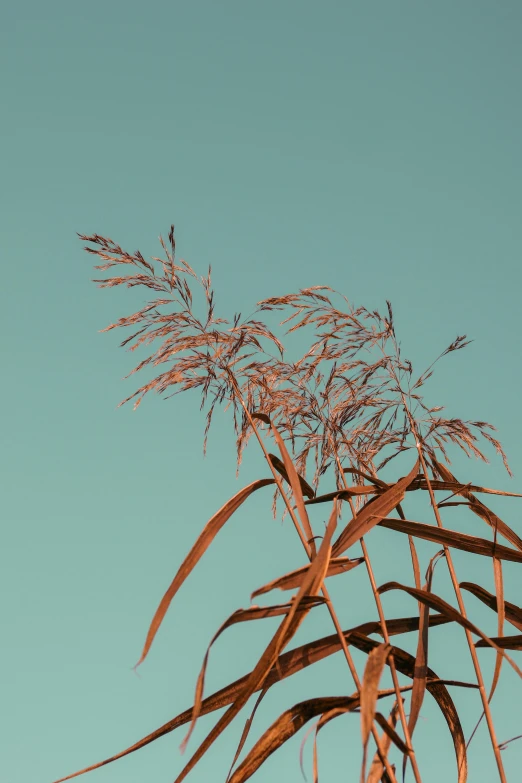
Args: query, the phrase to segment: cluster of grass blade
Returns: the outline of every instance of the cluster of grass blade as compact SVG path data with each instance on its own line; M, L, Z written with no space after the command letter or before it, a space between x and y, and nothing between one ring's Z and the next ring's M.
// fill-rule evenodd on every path
M129 254L111 240L96 235L80 237L90 244L85 249L103 262L95 268L104 271L117 267L121 275L95 281L102 287L143 286L154 293L143 309L106 327L133 327L133 334L121 343L133 349L154 344L154 349L133 371L163 365L162 371L127 398L138 405L148 391L177 393L198 388L206 414L205 445L216 404L231 408L236 433L238 468L249 439L254 436L263 452L269 474L243 488L208 521L161 600L150 625L137 666L144 661L173 598L223 526L251 495L269 486L291 520L304 551L304 565L254 590L251 598L277 590L294 592L285 602L236 610L221 626L209 644L195 690L194 705L117 755L61 779L66 780L132 753L177 728L188 725L185 747L200 716L226 708L175 780L180 783L255 694L259 694L231 765L227 783L240 783L250 778L269 756L307 724L314 733L313 780L319 780L317 734L326 724L351 711L361 714L362 783L395 782L398 776L391 754L402 760L403 775L409 765L416 783L422 780L422 760L416 757L413 735L427 691L443 714L455 748L457 783L466 782L468 745L450 687L478 689L488 729L500 781L506 781L501 752L508 742L497 741L490 704L505 661L521 677L522 672L507 651L522 649L522 609L504 598L502 561L522 563L522 539L476 495L522 496L458 481L449 468L449 445L487 462L479 439L493 446L509 469L503 449L486 422L444 418L441 407L427 407L420 392L435 363L417 377L410 362L402 359L390 304L385 314L352 307L347 300L324 286L261 301L254 318L237 315L230 321L215 316L210 274L200 279L185 261L176 262L173 226L166 243L160 238L165 257L146 261L140 252ZM354 693L302 700L275 719L238 763L252 726L252 717L265 693L279 682L335 653L343 654L353 682ZM252 670L215 693L205 696L205 675L211 645L230 625L280 616L280 624ZM392 581L378 587L365 540L377 525L406 535L412 563L413 585ZM378 617L346 630L341 626L325 580L364 566ZM430 629L450 623L461 625L474 672L473 683L442 679L428 666ZM289 333L308 327L315 332L311 346L298 361L287 361L282 341L261 319L264 311L281 310ZM475 583L459 583L452 558L453 548L492 561L495 595ZM324 604L333 622L333 634L287 650L308 613ZM442 524L443 508L461 504L490 527L489 538L465 534ZM498 615L497 636L490 639L468 616L462 592L470 593ZM403 505L410 492L427 493L435 524L407 519ZM389 591L401 591L418 611L411 617L387 618L380 596ZM453 606L433 590L435 564L444 559L456 594ZM492 685L487 692L476 648L490 647L496 651ZM437 545L423 584L415 540L420 538ZM407 474L393 482L382 480L382 469L398 456L409 463ZM314 531L307 507L325 502L330 508L327 528ZM415 656L392 644L391 637L414 631L419 634ZM355 667L352 647L368 656L363 673ZM335 490L320 494L319 484L327 475L334 480ZM468 342L459 336L440 356L462 349ZM203 291L202 315L193 300L194 284ZM394 688L384 689L380 683L388 666ZM380 712L380 700L393 699L387 716ZM521 633L504 635L506 620ZM305 477L310 463L314 466L310 484ZM360 543L362 558L349 550ZM373 739L375 755L367 757Z

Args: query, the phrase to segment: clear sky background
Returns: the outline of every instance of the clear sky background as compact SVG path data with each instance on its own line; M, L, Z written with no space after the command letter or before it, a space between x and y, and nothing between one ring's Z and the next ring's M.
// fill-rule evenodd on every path
M253 499L229 524L178 596L138 678L132 673L152 614L184 555L211 514L245 483L267 473L253 443L238 481L229 422L220 416L204 462L197 399L152 397L136 412L115 405L135 388L122 380L135 358L117 348L120 334L98 335L98 331L142 300L133 292L96 290L91 263L74 232L107 234L127 248L157 255L157 235L176 222L179 252L202 274L212 262L219 313L249 312L261 298L312 285L329 284L370 309L392 299L405 354L422 367L459 333L475 338L469 349L449 357L429 386L429 399L455 415L496 424L516 477L511 482L496 459L489 468L456 459L459 478L522 491L520 325L522 4L516 0L439 2L272 2L171 2L22 0L4 5L0 33L2 92L0 337L2 344L2 544L0 558L1 667L0 778L7 783L46 783L122 749L190 705L205 646L225 616L248 603L251 590L303 561L291 527L270 518L270 491ZM180 772L182 729L138 753L92 774L92 783L168 783ZM353 691L341 661L333 658L273 690L259 711L252 734L254 738L282 711L301 698ZM211 656L208 693L247 671L274 625L229 630ZM425 783L456 779L452 745L444 722L428 695L416 733ZM360 760L358 717L347 715L320 736L321 782L357 778ZM441 676L471 677L463 632L446 627L434 635L432 664ZM363 577L354 572L335 583L344 627L377 617ZM508 669L493 703L500 741L522 732L520 694ZM369 541L379 584L396 575L404 556L404 541L394 533L378 530ZM191 775L195 783L223 780L243 724L238 722ZM298 783L300 736L271 758L254 780ZM472 745L470 781L490 783L496 773L485 730ZM468 736L480 711L478 696L453 690ZM515 501L491 503L520 534L521 507ZM521 742L503 753L510 782L520 779ZM506 597L520 605L521 572L506 567ZM416 612L416 602L389 596L384 603L394 616ZM320 609L305 629L308 638L332 631ZM495 634L496 618L470 596L467 606ZM455 557L463 579L481 576L472 557ZM463 517L462 531L489 535L478 519ZM435 588L450 598L444 564L439 565ZM193 751L213 722L205 718L190 743ZM480 651L489 683L495 658L488 650ZM413 651L417 640L412 633L398 642ZM424 568L436 547L421 547ZM484 561L486 585L494 585L489 561ZM304 756L310 771L310 744Z

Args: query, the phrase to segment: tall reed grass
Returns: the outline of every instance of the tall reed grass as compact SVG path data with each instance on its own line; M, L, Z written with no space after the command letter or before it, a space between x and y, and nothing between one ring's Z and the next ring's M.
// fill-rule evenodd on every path
M148 392L176 394L183 391L199 392L206 417L204 448L216 406L228 407L235 426L238 468L252 436L266 461L266 475L244 487L208 520L158 605L137 664L144 662L166 613L177 592L231 516L253 495L270 486L274 491L273 511L281 506L296 530L296 545L302 549L303 565L256 589L251 598L286 590L284 602L238 609L220 627L209 645L195 689L194 705L136 743L112 757L66 777L58 783L110 763L141 748L181 726L188 726L185 747L200 716L226 708L175 780L180 783L256 694L227 781L241 783L256 773L265 760L307 724L314 733L313 780L319 780L317 737L322 727L348 712L359 712L361 731L361 782L398 781L400 765L417 782L429 780L430 758L416 757L414 736L426 691L443 714L455 749L455 782L467 781L472 732L467 740L450 691L461 688L479 692L482 707L476 722L485 719L500 781L507 781L501 753L509 741L498 742L491 703L504 665L522 673L508 651L522 650L522 609L504 598L502 562L522 563L522 539L477 496L497 495L515 497L522 496L457 480L450 468L450 448L487 462L483 445L494 447L509 473L507 458L489 423L444 417L442 407L431 407L423 400L423 387L440 359L467 346L466 336L459 336L419 375L401 354L390 302L383 313L352 306L345 297L321 285L259 302L254 316L227 320L216 315L210 271L200 279L186 261L176 259L173 226L166 242L160 238L164 256L147 261L139 251L130 255L109 238L81 235L87 250L101 261L95 269L115 275L96 280L100 287L141 286L151 298L139 311L118 319L103 331L129 326L133 331L120 345L154 348L131 372L152 368L154 377L126 399L137 407ZM354 692L309 699L290 706L244 752L257 704L276 683L336 653L344 657ZM232 625L279 616L280 624L252 670L212 695L204 692L209 647ZM326 582L356 568L365 569L376 615L356 627L342 628ZM461 644L467 648L474 679L469 682L441 679L428 664L432 628L452 623L462 627ZM366 543L377 525L399 533L412 561L409 584L402 569L395 580L378 587ZM307 351L298 360L288 361L282 341L266 323L269 311L280 311L287 334L300 330L314 333ZM459 581L451 553L456 549L481 559L483 574L494 573L495 594L476 583ZM332 634L288 649L306 616L324 605L332 622ZM445 508L460 504L484 526L483 537L462 533L445 524ZM389 618L381 597L392 590L411 597L418 611L410 617ZM472 596L497 614L497 635L491 639L470 618ZM442 560L448 570L455 596L452 605L433 589L435 567ZM411 492L426 497L428 518L419 521L408 519L407 508ZM419 539L434 543L433 554L423 579L415 543ZM313 530L308 507L325 503L330 517L326 526ZM416 656L393 644L392 637L414 631L418 636ZM398 457L408 472L392 481L381 472ZM363 672L357 670L352 653L354 648L368 656ZM380 682L388 667L393 688L384 689ZM493 668L492 684L486 688L483 666ZM480 648L493 648L494 656L481 658ZM449 671L455 649L447 645ZM508 622L517 633L504 632Z

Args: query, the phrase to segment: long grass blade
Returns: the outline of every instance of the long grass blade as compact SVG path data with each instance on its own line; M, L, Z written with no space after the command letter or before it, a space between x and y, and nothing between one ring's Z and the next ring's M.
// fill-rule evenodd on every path
M279 432L271 420L270 425L275 439L282 456L284 465L290 484L302 526L312 553L313 558L315 555L315 543L313 533L305 506L302 485L292 460L289 454L285 444Z
M502 565L501 560L497 557L493 557L493 561L495 588L497 603L497 638L502 638L504 634L505 608ZM503 660L503 656L497 652L494 674L488 700L490 703L499 681Z
M502 652L501 647L498 645L479 628L467 618L462 615L448 603L434 593L429 593L394 582L388 582L379 588L379 593L384 593L393 590L399 590L405 592L415 598L419 601L444 614L468 630L477 635L487 644L501 652L506 659L517 674L522 678L522 672L516 664L507 654Z
M356 468L351 467L349 468L344 468L342 473L349 473L353 475L357 475L373 484L377 487L381 489L387 489L389 485L385 482L377 477L378 476L373 476L368 473Z
M357 496L373 494L382 494L375 486L359 485L348 487L314 497L312 499L305 501L305 505L322 504L320 503L330 502L335 499L349 500L350 499Z
M251 607L247 609L240 609L235 611L221 626L212 638L207 648L197 682L191 723L187 734L181 745L181 752L185 751L200 714L206 673L211 648L223 632L235 624L286 615L294 608L291 602L286 604L264 607ZM308 612L313 607L324 603L324 599L317 596L306 596L301 601L295 612Z
M381 713L377 712L375 714L375 720L383 730L385 735L389 738L404 755L408 755L409 750L407 745L394 729L390 727L385 717ZM399 689L403 692L412 689L413 686L403 686Z
M496 592L495 601L497 612L498 638L502 638L504 634L505 608L502 567L501 562L498 558L493 557L492 561L494 570L495 588ZM495 692L499 679L503 660L503 656L497 651L494 672L488 700L489 705ZM481 715L474 728L468 740L467 746L469 747L485 715L485 711L482 711Z
M384 482L380 485L376 484L369 485L365 484L346 487L340 490L320 495L311 494L307 496L311 499L306 501L306 505L329 502L335 498L344 499L348 499L355 496L371 494L382 494L388 487ZM433 490L440 491L450 491L456 494L464 494L464 491L476 492L500 496L521 498L522 494L515 493L483 487L478 485L468 484L464 485L454 481L440 481L434 479L430 480ZM407 492L420 490L428 490L428 486L425 478L416 478L406 489ZM345 471L353 472L353 469L345 469ZM364 474L366 478L371 478Z
M467 779L467 759L466 744L463 731L458 712L444 681L440 680L434 671L428 667L426 688L437 703L447 723L454 745L458 771L458 783L465 783ZM391 650L397 671L412 679L414 678L415 666L415 658L401 648L393 646ZM360 633L351 633L349 638L350 644L363 652L368 654L371 650L378 646L377 642ZM476 685L466 686L476 688Z
M314 726L312 726L310 731L314 731L313 754L313 783L319 783L318 747L318 735L322 728L333 720L349 712L353 712L353 708L345 707L335 707L327 712L323 713ZM304 744L308 735L308 731L301 745L300 754L300 764L302 775L306 781L306 776L304 772L303 757Z
M264 487L275 483L273 479L261 479L253 482L241 490L226 503L209 521L181 565L177 573L163 597L154 616L148 631L145 643L140 658L135 667L140 665L146 657L171 602L182 585L210 545L217 534L232 515L253 493Z
M310 567L308 564L270 582L254 591L251 595L251 599L275 589L287 590L299 588L303 579ZM351 559L347 557L343 557L330 560L326 576L329 577L350 571L364 561L364 558Z
M391 518L385 518L379 522L379 526L392 530L410 535L419 538L487 557L495 557L499 559L518 563L522 563L522 553L505 546L481 538L435 526L414 521Z
M522 650L522 634L509 636L495 637L491 639L496 645L498 647L502 649ZM478 648L491 647L486 641L480 640L474 645Z
M268 688L265 686L256 700L254 707L246 722L239 742L226 779L225 783L229 783L232 774L237 761L247 740L255 715L260 704L267 692Z
M318 715L327 714L335 710L352 711L358 708L360 704L359 694L348 697L342 696L310 699L295 705L280 715L258 741L230 779L230 783L243 783L251 777L267 758L298 732L306 723ZM394 694L393 690L378 692L377 697L380 698ZM337 716L341 712L336 712L332 717Z
M286 469L284 464L276 455L269 453L268 455L273 466L291 487L291 480ZM315 497L315 493L312 487L311 487L303 476L296 472L301 488L302 494L308 498L311 499Z
M267 675L277 659L282 649L290 640L296 632L306 613L302 612L296 617L298 609L303 599L317 594L321 587L327 570L331 555L331 549L330 542L337 523L338 508L335 502L332 513L318 553L306 575L301 586L292 603L292 608L282 623L253 670L248 677L242 689L226 712L221 717L199 747L176 779L175 783L181 783L217 738L238 714L253 693L262 687Z
M455 494L464 494L464 491L471 493L476 492L506 497L522 498L522 494L508 492L506 491L488 488L482 486L471 484L462 484L454 480L450 480L442 481L434 479L429 479L433 490L444 491L449 491ZM425 478L421 478L411 484L407 491L418 489L428 490L428 486Z
M389 644L383 643L370 652L365 668L360 695L361 727L363 746L363 757L361 777L364 782L366 770L367 746L374 719L380 680L388 657L391 649Z
M318 783L319 779L318 772L318 763L317 742L319 732L331 721L353 710L346 707L338 707L330 710L322 715L315 727L315 733L313 751L313 777L314 783ZM384 747L381 740L381 752L386 760L389 747L392 741L397 746L402 753L408 753L407 747L403 741L395 731L388 723L381 713L375 712L374 716L376 721L383 729L383 736L386 740ZM410 690L412 686L403 686L400 691ZM389 783L392 783L389 778L383 764L383 769L386 773L386 778ZM303 765L301 760L301 769L304 775ZM376 755L380 759L378 751ZM394 777L393 783L397 783Z
M414 681L413 686L408 726L411 738L413 735L423 702L427 683L428 659L429 625L429 605L420 603L419 626L419 635L415 663ZM426 593L431 592L432 582L435 565L443 552L435 555L430 561L426 576L426 582L422 589Z
M461 589L464 589L471 593L494 611L497 612L497 598L479 585L469 582L462 582L460 585ZM504 601L504 610L505 618L522 632L522 608L508 601Z
M368 533L370 529L391 512L402 500L407 487L418 473L419 467L418 459L409 474L399 480L387 490L370 501L352 519L344 529L332 547L332 557L338 557L357 541Z
M366 783L380 783L385 769L378 752L376 752L369 770L369 772ZM394 730L397 723L398 711L398 704L395 702L387 722L389 727ZM388 732L384 731L382 737L381 744L383 752L387 754L391 744L392 739Z
M464 486L461 490L455 492L469 500L469 508L484 521L494 530L522 552L522 539L502 520L490 509L478 499L474 495L469 489ZM453 475L446 466L432 458L433 465L445 481L458 483Z

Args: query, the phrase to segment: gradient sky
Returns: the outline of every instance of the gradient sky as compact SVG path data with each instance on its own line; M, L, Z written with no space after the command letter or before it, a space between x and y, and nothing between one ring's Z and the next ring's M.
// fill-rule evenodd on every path
M252 500L229 524L176 599L139 678L131 672L156 605L202 525L233 493L267 471L252 444L238 481L229 422L220 416L204 462L197 399L152 397L136 412L115 405L135 388L120 379L132 369L132 356L117 348L121 335L97 332L141 300L134 292L96 290L91 263L74 232L104 234L147 255L159 253L158 234L176 222L179 252L202 274L212 262L219 313L250 312L259 299L311 285L329 284L370 309L392 300L405 355L422 367L460 333L476 340L467 350L449 357L429 386L429 399L455 415L496 424L516 477L511 482L496 459L490 467L454 461L459 478L522 491L520 330L522 5L519 1L273 2L170 2L21 0L3 7L0 54L3 87L1 229L2 442L1 657L0 778L7 783L46 783L122 749L189 705L206 643L228 613L249 603L250 590L303 562L291 527L270 518L270 493ZM181 771L184 729L84 779L99 783L168 783ZM257 713L253 738L290 704L310 696L353 692L341 660L333 659L273 690ZM208 693L247 671L274 625L230 629L211 654ZM357 778L360 760L358 717L347 715L320 736L321 782ZM430 755L424 783L455 779L455 764L447 727L428 696L417 730L418 753ZM434 633L432 666L443 676L471 677L463 633L441 628ZM356 571L335 584L345 627L377 616ZM493 703L500 741L522 732L519 692L508 669ZM223 780L243 724L239 721L188 778L198 783ZM379 584L396 575L405 544L394 533L379 530L369 541ZM302 735L272 757L255 781L302 781L298 758ZM486 731L480 730L471 755L470 782L490 783L496 776ZM454 691L468 735L479 712L479 698ZM522 743L514 743L503 753L509 780L519 780ZM491 503L520 532L521 507L514 501ZM520 572L505 568L506 596L520 605ZM416 612L415 602L390 596L384 603L392 616ZM470 597L469 608L494 634L496 618ZM472 557L455 557L464 578L481 578ZM332 631L320 613L307 627L308 637ZM443 564L438 567L435 589L451 597ZM465 516L461 529L486 536L487 529ZM204 718L189 747L194 750L212 723ZM480 652L489 683L495 657L487 650ZM435 547L420 547L424 569ZM414 633L400 641L414 651ZM304 756L310 771L311 743Z

